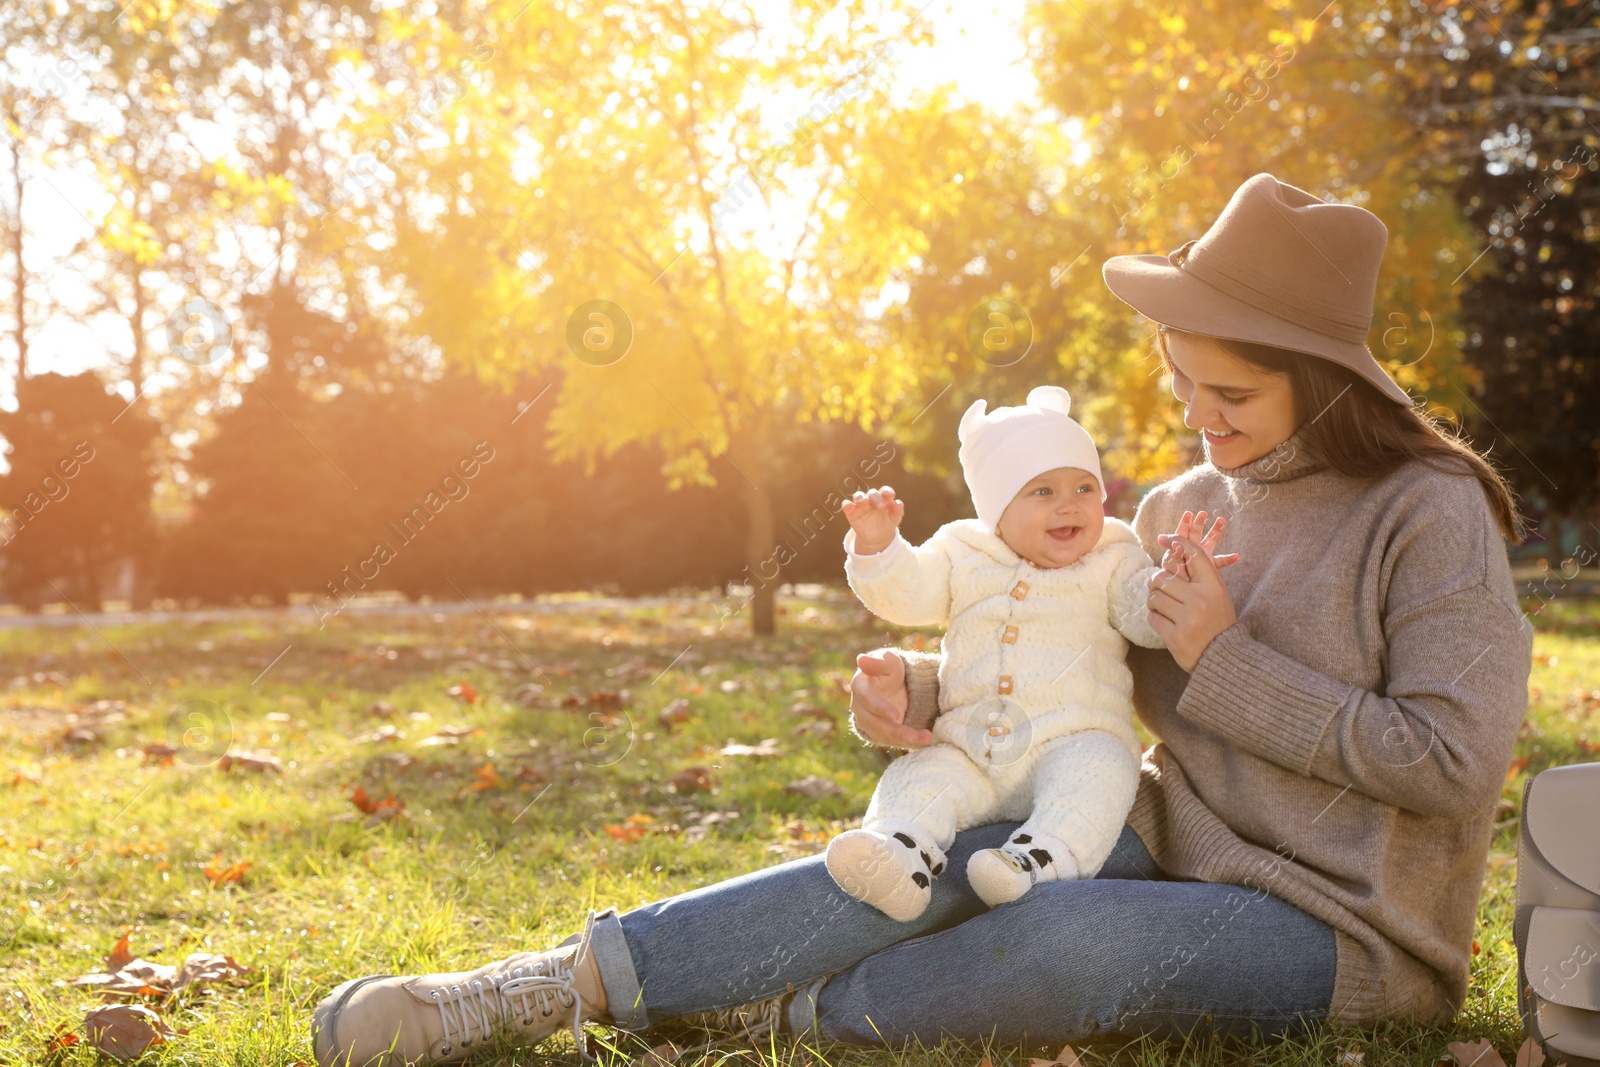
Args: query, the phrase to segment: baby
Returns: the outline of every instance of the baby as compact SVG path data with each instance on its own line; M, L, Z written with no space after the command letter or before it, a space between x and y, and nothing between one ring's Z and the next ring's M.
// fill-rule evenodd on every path
M1103 516L1105 493L1096 445L1070 414L1067 390L1046 386L1032 389L1025 405L986 412L984 400L975 401L961 419L959 460L979 518L946 523L918 548L897 532L905 508L888 487L845 503L848 581L867 608L896 626L946 625L934 742L887 765L859 829L840 834L827 847L826 866L842 890L905 922L923 913L957 830L992 822L1026 820L1004 847L976 852L967 863L967 879L989 907L1018 899L1039 881L1093 877L1104 864L1132 807L1142 751L1132 723L1132 677L1124 662L1128 640L1153 649L1165 644L1147 623L1148 584L1157 569L1126 522ZM1221 519L1202 547L1211 552L1224 524Z

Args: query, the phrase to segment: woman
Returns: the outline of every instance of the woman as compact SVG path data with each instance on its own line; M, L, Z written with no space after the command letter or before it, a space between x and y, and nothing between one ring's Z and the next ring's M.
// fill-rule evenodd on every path
M1112 292L1161 326L1156 342L1189 427L1201 431L1208 461L1148 494L1133 523L1148 552L1175 552L1187 567L1149 589L1149 618L1169 650L1132 649L1136 711L1159 742L1147 752L1135 805L1112 857L1094 880L1043 883L1018 902L987 910L962 880L968 855L1006 842L1015 825L980 826L959 835L925 914L902 924L841 893L817 855L618 914L603 912L563 946L445 975L361 978L341 985L318 1006L313 1023L318 1063L361 1063L393 1047L398 1059L458 1059L499 1025L528 1042L593 1017L632 1029L673 1016L739 1007L748 1021L864 1044L958 1036L1056 1042L1098 1034L1285 1034L1327 1019L1360 1026L1388 1018L1444 1019L1462 1004L1493 812L1526 702L1532 631L1518 609L1502 537L1518 533L1511 494L1483 459L1419 414L1364 346L1387 231L1369 211L1326 202L1262 173L1244 183L1206 234L1168 256L1113 257L1103 270ZM852 724L865 739L902 748L926 744L937 707L937 657L886 652L862 656L852 688ZM1241 558L1223 574L1188 510L1229 516L1228 548Z

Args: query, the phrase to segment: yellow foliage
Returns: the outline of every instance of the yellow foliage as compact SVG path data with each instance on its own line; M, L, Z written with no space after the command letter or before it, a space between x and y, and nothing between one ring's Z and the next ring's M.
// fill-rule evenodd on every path
M387 136L416 101L396 98L361 123L361 135L383 149L408 206L383 265L404 274L422 330L448 358L504 384L531 373L554 380L549 441L561 455L592 459L635 441L661 446L674 485L762 474L789 460L775 446L780 428L810 421L844 421L898 437L921 463L940 468L954 460L954 419L974 396L1012 403L1041 381L1068 384L1120 472L1151 480L1183 456L1178 413L1148 355L1147 327L1100 283L1098 265L1116 253L1162 253L1203 232L1242 180L1262 170L1323 196L1369 207L1392 233L1369 345L1405 385L1424 390L1463 380L1452 279L1473 255L1457 213L1417 169L1416 133L1386 95L1402 80L1355 39L1378 24L1371 3L1310 16L1288 0L1045 0L1025 14L1042 91L1059 112L1082 121L1082 144L1027 116L992 114L939 88L905 97L890 95L896 50L930 31L902 10L846 0L846 19L798 5L805 45L767 56L730 11L700 8L690 28L675 1L644 0L575 17L556 8L493 5L485 21L518 20L484 56L439 21L391 8L382 35L414 53L418 67L483 74L439 112L443 144ZM1013 363L974 355L969 328L975 309L1002 298L1027 311L1032 346ZM596 300L607 302L602 333L632 340L612 363L576 352L570 337L587 337Z

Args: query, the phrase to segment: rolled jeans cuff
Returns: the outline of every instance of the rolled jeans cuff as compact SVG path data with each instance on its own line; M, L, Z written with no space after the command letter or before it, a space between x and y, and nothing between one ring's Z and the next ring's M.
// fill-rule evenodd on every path
M607 1001L606 1013L617 1027L626 1030L641 1030L650 1025L643 1004L641 988L616 908L612 907L591 915L592 927L589 949L594 958ZM576 934L563 941L563 946L581 941L582 934Z

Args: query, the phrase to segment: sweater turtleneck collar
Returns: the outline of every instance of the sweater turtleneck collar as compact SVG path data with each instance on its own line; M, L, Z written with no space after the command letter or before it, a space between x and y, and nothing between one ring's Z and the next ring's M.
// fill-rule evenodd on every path
M1248 463L1231 468L1212 465L1226 477L1270 483L1288 481L1325 468L1327 464L1311 445L1308 423L1299 428L1288 438L1266 454Z

